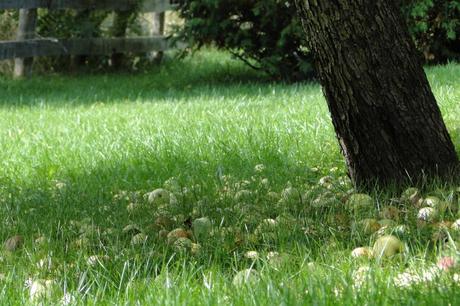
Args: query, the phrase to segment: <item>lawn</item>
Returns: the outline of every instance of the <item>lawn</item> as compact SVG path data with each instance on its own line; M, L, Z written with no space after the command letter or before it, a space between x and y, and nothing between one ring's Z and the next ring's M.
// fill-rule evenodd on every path
M23 305L28 303L109 305L118 304L251 305L255 304L316 305L358 304L451 305L460 304L460 272L457 266L446 272L435 267L442 256L459 257L460 229L446 222L458 219L458 188L440 183L427 185L420 191L422 197L435 196L435 203L410 199L393 190L374 190L366 200L352 203L351 189L320 86L315 83L291 84L273 83L222 53L206 50L182 61L170 60L162 66L137 74L62 76L39 76L27 81L0 80L0 241L19 235L24 239L23 245L11 245L0 252L0 300L3 305ZM431 84L456 147L460 153L460 64L427 68ZM398 237L403 245L400 253L390 258L355 258L350 254L354 248L373 245L377 238L391 234ZM234 278L243 269L253 269L249 277L238 283ZM418 209L431 204L434 214L420 216Z

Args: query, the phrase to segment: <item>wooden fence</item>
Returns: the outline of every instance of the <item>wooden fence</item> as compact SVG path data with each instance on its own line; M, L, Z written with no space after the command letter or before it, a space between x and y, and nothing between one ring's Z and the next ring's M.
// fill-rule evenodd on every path
M0 60L15 58L15 77L22 77L30 75L33 57L65 55L106 55L132 52L141 53L153 51L164 51L172 47L162 34L163 24L157 35L146 37L136 37L128 38L124 37L104 38L68 38L64 39L42 38L36 39L35 30L37 18L37 8L41 8L57 10L62 9L75 9L80 10L95 9L121 11L128 11L136 8L144 12L157 12L160 18L164 23L164 12L175 8L170 0L0 0L0 9L20 9L19 22L16 41L0 41Z

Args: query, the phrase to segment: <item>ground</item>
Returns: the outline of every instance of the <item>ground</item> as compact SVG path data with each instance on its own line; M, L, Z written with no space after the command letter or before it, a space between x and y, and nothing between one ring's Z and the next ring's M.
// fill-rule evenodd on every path
M272 83L224 54L208 50L183 61L170 60L163 66L142 73L118 75L42 76L24 82L1 78L0 120L0 239L7 242L0 254L0 300L16 305L27 303L147 304L293 304L412 304L417 305L456 304L460 302L460 284L458 266L443 271L440 259L458 261L459 232L449 222L458 219L458 188L441 183L432 183L402 197L400 191L375 189L369 196L356 196L349 182L320 87L317 83L287 84ZM460 64L427 68L427 73L456 148L460 147ZM372 258L352 257L352 250L358 247L372 246L379 237L390 235L402 242L391 258L379 257L375 248ZM247 275L234 279L243 269L253 269ZM435 204L428 200L435 195ZM436 215L430 215L431 205Z

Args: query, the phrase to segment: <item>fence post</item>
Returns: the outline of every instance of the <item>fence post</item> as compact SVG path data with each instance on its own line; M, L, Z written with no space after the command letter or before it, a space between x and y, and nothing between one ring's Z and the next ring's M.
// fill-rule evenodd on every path
M37 17L37 9L20 9L18 30L17 31L17 40L25 40L29 39L34 38L35 34L36 25ZM17 78L29 77L32 73L33 57L29 58L16 58L15 61L14 73L14 77Z
M76 27L78 34L78 38L91 38L92 36L91 30L90 19L91 10L87 9L76 10L76 14L74 18L74 22L79 25ZM83 65L84 67L89 56L85 55L77 55L75 56L68 56L68 60L70 61L70 70L73 72L77 72Z
M111 30L111 36L116 38L121 37L125 37L130 20L134 12L135 11L120 11L115 13L113 24ZM115 69L119 69L122 66L124 57L124 53L112 53L111 58L112 65Z
M165 14L166 13L163 12L159 13L152 13L152 35L164 35L165 29ZM152 52L152 57L154 61L160 63L163 58L163 51L155 51L157 52Z

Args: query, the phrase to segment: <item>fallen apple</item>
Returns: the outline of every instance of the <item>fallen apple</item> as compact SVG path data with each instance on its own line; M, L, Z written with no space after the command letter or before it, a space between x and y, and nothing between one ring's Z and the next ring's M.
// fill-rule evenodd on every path
M245 258L253 260L257 260L259 257L259 253L256 251L247 251L244 255Z
M401 197L401 201L408 203L409 203L416 206L421 198L421 193L418 188L417 188L412 187L407 189L402 193Z
M356 193L349 196L348 200L346 201L346 205L347 209L357 217L363 215L367 215L372 214L375 208L374 206L374 202L373 198L366 194L364 194Z
M241 190L237 192L236 191L234 198L235 202L239 203L242 202L246 202L250 201L253 196L251 191L247 190Z
M142 233L137 233L139 234L134 235L131 240L131 245L136 246L145 244L146 240L147 242L148 236L146 234Z
M445 256L445 257L440 258L437 263L437 267L442 270L447 271L449 271L453 269L458 266L458 264L454 258L449 256Z
M235 287L241 287L245 285L253 285L260 281L260 276L258 272L256 270L252 269L244 269L246 270L239 271L234 277L232 283Z
M364 258L368 259L373 257L373 253L370 247L359 247L352 250L351 255L354 258Z
M180 238L190 238L190 233L185 230L181 228L178 228L173 230L167 234L167 240L168 244L173 244L177 240Z
M129 224L122 229L122 233L123 235L128 237L132 237L142 232L140 228L135 224Z
M4 244L4 249L7 251L12 252L16 251L21 248L24 244L24 238L20 235L15 235L6 240Z
M368 218L369 219L364 219L356 223L355 222L354 229L366 235L370 235L376 232L380 229L381 225L379 223L376 219Z
M377 258L383 258L381 257L389 258L395 256L395 255L403 252L404 246L402 242L396 237L392 235L388 235L378 238L374 244L372 251L373 255Z
M286 204L293 204L300 203L302 199L300 192L295 188L290 186L286 188L281 192L281 201L282 201Z
M399 220L400 216L400 211L397 207L393 206L385 206L380 212L380 217L383 219Z
M41 300L48 300L50 299L57 288L57 284L55 280L49 279L43 280L45 279L39 279L37 280L30 280L29 287L29 295L31 302L36 303Z
M195 220L192 223L193 234L197 240L203 240L207 238L210 234L212 229L212 224L208 217L203 217Z
M159 188L147 194L149 203L155 205L155 206L166 205L170 203L170 194L167 190L160 188Z
M432 207L425 207L423 208L422 208L418 211L417 218L422 221L429 222L435 221L438 216L438 213L436 209Z
M322 187L327 189L331 189L333 186L333 178L330 176L326 176L319 179L318 185Z
M193 245L192 241L190 239L183 237L181 237L177 239L176 240L174 243L174 249L177 251L182 252L186 252L192 249Z
M202 247L201 246L199 243L192 243L191 248L191 254L195 256L197 256L201 254Z
M460 232L460 219L458 219L451 225L451 229L456 232Z

